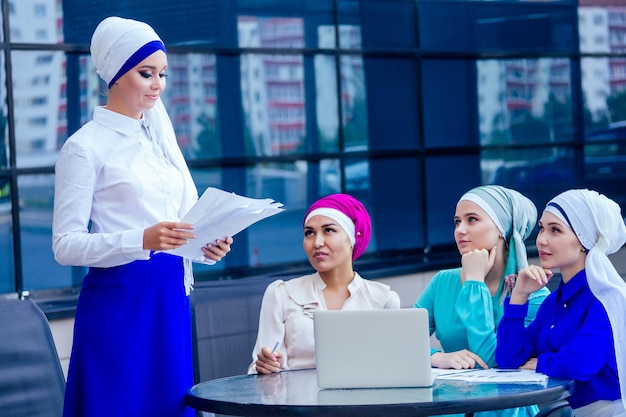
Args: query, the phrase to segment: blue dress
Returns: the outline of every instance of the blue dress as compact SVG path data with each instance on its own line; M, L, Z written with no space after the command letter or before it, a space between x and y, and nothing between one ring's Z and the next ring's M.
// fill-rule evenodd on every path
M83 282L76 312L73 345L67 380L64 417L85 416L91 417L132 416L194 417L195 413L185 402L186 391L193 385L193 368L191 338L191 319L189 299L185 292L183 281L183 259L176 256L160 253L147 260L139 260L123 265L110 268L90 268Z

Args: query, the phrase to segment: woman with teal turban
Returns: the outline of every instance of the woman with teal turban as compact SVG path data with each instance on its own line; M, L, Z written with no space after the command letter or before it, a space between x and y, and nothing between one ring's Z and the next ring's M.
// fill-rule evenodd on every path
M433 367L451 369L486 368L495 366L496 331L503 314L503 300L512 288L517 272L528 264L524 240L528 238L536 224L537 210L533 203L519 192L497 185L478 186L464 194L457 203L454 219L454 237L461 256L461 267L438 272L431 280L414 305L418 308L426 308L429 312L430 334L435 333L443 349L431 348L431 362ZM538 410L536 406L491 412L477 413L477 416L534 416ZM534 319L538 307L550 292L544 288L532 295L527 318L528 323Z

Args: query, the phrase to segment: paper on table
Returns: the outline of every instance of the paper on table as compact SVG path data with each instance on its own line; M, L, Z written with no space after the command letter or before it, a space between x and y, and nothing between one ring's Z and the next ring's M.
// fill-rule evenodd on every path
M437 379L460 380L467 382L509 383L528 383L543 384L549 379L547 375L530 370L522 369L504 369L492 368L490 369L476 369L454 370L437 370Z
M187 244L180 247L166 252L200 262L204 259L202 248L209 243L213 243L217 240L232 236L259 221L283 211L282 204L270 199L255 199L224 191L210 186L204 192L197 202L184 217L181 221L195 225L192 232L196 235L196 239L191 239Z

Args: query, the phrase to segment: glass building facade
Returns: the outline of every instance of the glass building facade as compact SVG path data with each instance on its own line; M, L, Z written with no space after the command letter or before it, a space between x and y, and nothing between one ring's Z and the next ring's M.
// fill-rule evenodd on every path
M94 106L104 103L103 89L89 57L89 39L99 20L111 15L134 18L151 24L167 45L169 57L168 86L163 97L200 194L208 186L258 198L270 198L283 203L286 210L236 235L231 254L214 267L195 267L197 280L231 279L308 267L302 248L302 217L309 204L321 196L341 191L362 199L373 217L374 232L371 244L356 269L401 267L427 271L459 262L452 232L454 207L462 192L479 184L495 183L515 188L530 197L540 209L556 193L572 187L589 187L605 193L626 208L626 7L620 0L586 1L309 0L200 0L135 2L106 0L2 0L0 89L0 293L49 292L76 293L86 270L56 264L51 249L51 226L54 191L54 166L58 152L67 137L90 119Z

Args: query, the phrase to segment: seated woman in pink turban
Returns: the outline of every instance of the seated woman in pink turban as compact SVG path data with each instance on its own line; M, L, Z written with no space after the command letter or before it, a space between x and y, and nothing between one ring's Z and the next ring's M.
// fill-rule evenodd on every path
M384 284L363 279L353 268L353 261L365 252L371 236L371 219L363 204L353 197L345 194L332 194L313 203L305 215L303 226L303 247L309 261L316 273L286 281L276 280L267 287L262 302L257 340L252 353L253 360L247 373L269 373L293 369L315 368L315 359L313 321L313 312L317 310L343 310L400 308L399 295Z

